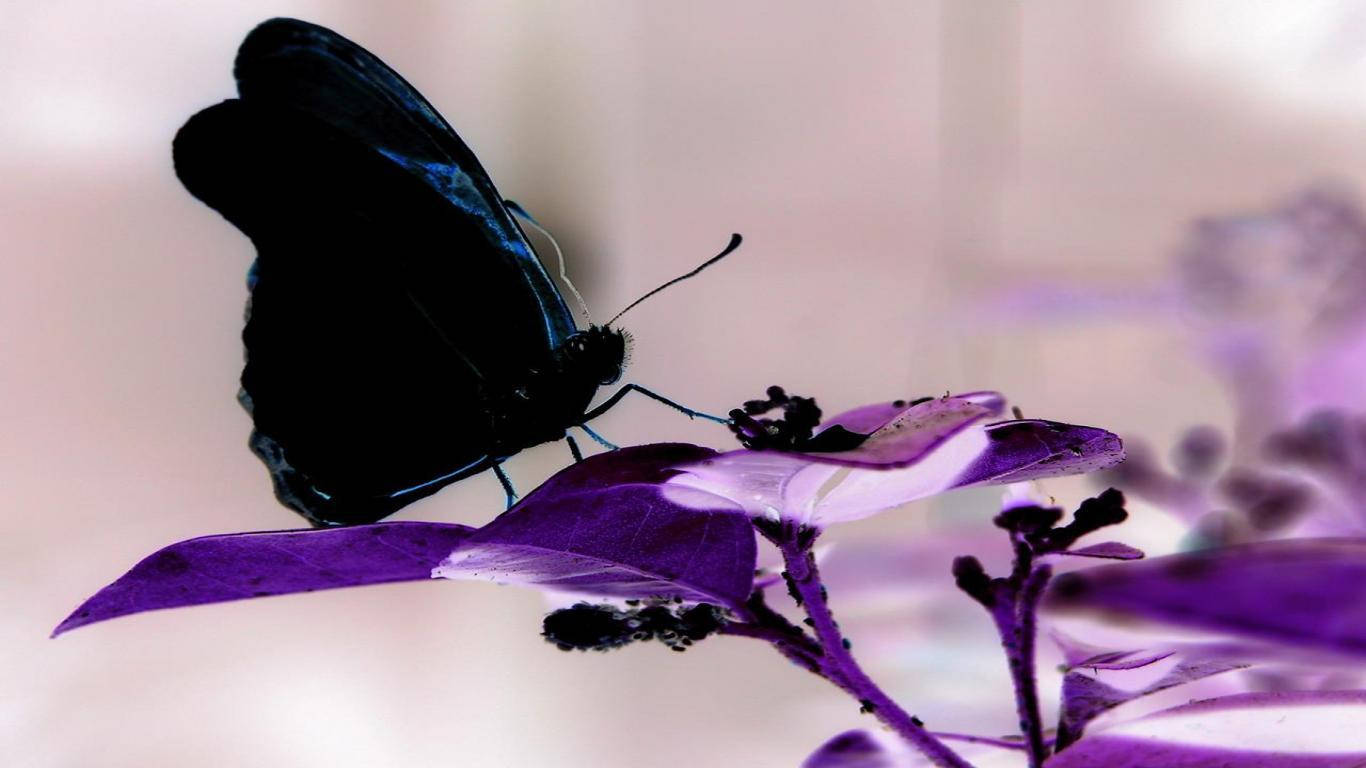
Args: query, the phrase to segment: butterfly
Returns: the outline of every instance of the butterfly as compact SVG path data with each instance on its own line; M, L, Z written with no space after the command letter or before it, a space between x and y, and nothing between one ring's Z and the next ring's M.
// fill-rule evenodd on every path
M202 110L187 121L173 140L174 169L186 188L248 236L258 252L248 276L249 295L244 331L245 360L239 399L254 420L250 448L268 466L277 498L318 526L371 523L458 480L492 468L513 500L515 496L499 463L527 447L567 437L567 428L584 424L635 390L689 414L720 421L630 383L590 410L596 391L621 379L629 337L610 322L581 330L516 220L521 208L503 200L474 155L426 99L377 57L329 29L294 19L272 19L251 30L238 51L234 71L240 96ZM725 252L646 295L641 300L721 259L740 244L735 234Z

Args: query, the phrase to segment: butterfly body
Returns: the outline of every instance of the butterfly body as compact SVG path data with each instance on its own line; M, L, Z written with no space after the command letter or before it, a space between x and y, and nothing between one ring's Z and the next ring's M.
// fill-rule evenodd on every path
M330 30L291 19L274 19L252 30L240 48L235 69L240 96L195 114L178 133L173 148L177 174L188 189L245 233L257 248L243 339L246 351L240 399L254 419L251 447L269 468L278 499L318 525L369 523L462 478L488 470L526 447L561 438L570 426L584 423L597 388L621 378L626 340L620 329L595 325L581 331L510 211L471 151L418 93L376 57Z
M482 407L496 419L493 425L494 453L507 457L526 447L563 438L568 427L581 424L593 397L600 386L610 385L620 379L624 365L626 338L621 330L591 325L587 330L575 333L554 349L546 362L530 369L524 384L489 393Z

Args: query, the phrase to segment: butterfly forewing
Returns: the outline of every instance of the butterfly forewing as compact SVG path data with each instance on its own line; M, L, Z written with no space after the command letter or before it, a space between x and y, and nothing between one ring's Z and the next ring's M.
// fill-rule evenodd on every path
M252 32L238 57L242 99L217 104L193 117L176 137L176 172L191 192L219 211L252 239L258 254L247 323L243 397L256 425L252 446L271 469L279 499L319 524L354 523L375 520L453 481L491 466L496 414L486 406L489 394L511 390L574 326L562 300L471 154L419 95L373 57L326 29L278 19Z
M524 288L536 304L536 311L521 313L506 312L503 321L527 324L524 334L543 334L546 348L553 348L576 330L572 315L476 157L428 101L387 65L361 47L330 30L298 20L279 18L262 23L247 36L238 52L234 72L242 98L258 106L302 111L382 154L436 188L450 204L476 223L487 244L480 257L503 259L514 265ZM453 243L458 250L473 249L474 243Z

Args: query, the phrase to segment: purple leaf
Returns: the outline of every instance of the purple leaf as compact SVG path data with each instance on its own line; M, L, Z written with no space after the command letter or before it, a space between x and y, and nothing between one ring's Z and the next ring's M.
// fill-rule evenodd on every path
M893 421L853 451L835 454L803 454L768 451L733 451L687 466L687 474L670 480L670 486L695 488L733 499L753 516L783 517L818 526L859 519L940 492L969 485L1008 483L1034 478L1084 472L1120 461L1124 453L1118 437L1101 429L1034 420L1004 422L993 425L978 425L983 406L965 397L932 401L906 410L907 417L918 408L935 405L924 421ZM846 465L850 454L882 462L882 469Z
M810 457L824 463L858 467L879 468L905 467L918 461L970 426L1002 413L1005 400L997 392L975 392L931 399L908 406L897 407L895 403L866 406L842 413L822 424L821 432L837 425L869 436L861 444L850 450L834 452L804 452L797 455Z
M1062 652L1065 662L1064 671L1081 668L1085 669L1130 670L1147 666L1172 656L1175 650L1146 651L1134 650L1114 650L1088 644L1068 636L1057 630L1053 630L1049 634L1054 643Z
M801 768L895 768L896 764L894 756L868 732L860 730L850 730L834 737L825 743L802 763Z
M1175 654L1175 650L1144 652L1124 651L1102 654L1082 660L1074 664L1069 665L1070 669L1089 669L1093 671L1103 670L1116 671L1125 671L1143 668L1168 658Z
M1088 609L1125 614L1163 622L1330 652L1366 655L1366 539L1301 539L1272 541L1155 558L1141 562L1101 566L1060 576L1056 579L1047 604L1054 609Z
M1119 542L1104 542L1076 549L1068 550L1055 553L1059 555L1102 559L1133 560L1142 559L1145 555L1143 551Z
M985 483L998 484L1091 472L1112 466L1123 459L1122 441L1115 435L1102 429L1041 420L1017 420L988 425L985 429L988 445L954 482L952 488Z
M1359 768L1366 760L1366 745L1360 730L1366 719L1366 691L1327 691L1238 694L1180 706L1101 730L1056 754L1046 763L1047 768L1307 768Z
M54 629L53 636L96 622L152 610L302 592L390 582L428 580L434 567L474 530L467 526L441 523L391 522L342 528L229 534L196 538L170 545L143 559L126 574L91 597Z
M749 518L732 501L696 490L673 489L666 498L661 483L679 472L672 467L716 455L709 449L683 444L657 444L620 449L588 458L560 472L504 514L470 535L432 574L442 578L487 580L507 584L527 584L555 590L620 598L667 596L734 607L742 606L751 591L756 558L755 535Z
M910 406L906 400L872 404L858 407L829 418L822 422L816 434L823 432L835 426L840 426L856 434L870 435L910 408L919 406ZM849 733L860 733L855 730Z
M1076 670L1070 671L1064 675L1062 691L1062 709L1059 726L1058 743L1064 747L1079 738L1087 724L1103 713L1130 701L1210 676L1242 668L1249 665L1225 660L1183 660L1156 681L1138 690L1122 690ZM1131 666L1111 666L1110 669L1134 669L1154 663L1164 657L1146 657ZM1098 663L1094 668L1102 668Z

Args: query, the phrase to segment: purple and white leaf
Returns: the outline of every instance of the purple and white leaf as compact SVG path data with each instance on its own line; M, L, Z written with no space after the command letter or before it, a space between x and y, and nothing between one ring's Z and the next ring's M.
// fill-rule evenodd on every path
M973 485L1012 483L1037 478L1079 473L1114 464L1123 458L1122 444L1114 434L1099 429L1038 420L1018 420L985 425L979 422L1000 407L999 396L987 392L939 399L912 406L873 433L860 447L846 452L823 454L765 451L733 451L686 466L687 473L670 480L669 486L692 488L733 499L752 515L771 518L781 516L815 526L860 519L942 491ZM850 423L864 424L873 420L861 414Z
M908 466L918 461L970 426L1003 413L1005 400L999 393L984 391L931 399L911 405L881 404L860 407L837 415L822 424L817 434L836 426L869 436L854 449L835 452L801 452L797 453L822 462L854 467L891 468Z
M1366 539L1295 539L1262 542L1167 556L1136 563L1105 565L1057 577L1046 604L1054 610L1083 610L1122 615L1335 654L1366 655Z
M1124 459L1122 441L1115 435L1103 429L1036 419L1010 421L989 425L984 430L986 443L963 472L954 479L952 487L986 484L1004 484L1053 477L1081 474L1111 467Z
M85 625L145 611L390 582L431 580L431 570L475 530L456 524L414 522L390 522L341 528L245 533L201 537L172 544L143 559L127 573L92 596L54 629L53 637Z
M1084 659L1076 663L1068 665L1068 671L1079 669L1118 671L1126 671L1138 669L1150 666L1173 656L1177 651L1171 650L1146 652L1126 651L1103 654Z
M1048 635L1063 654L1065 665L1064 671L1079 669L1132 670L1150 665L1174 655L1175 650L1113 650L1083 642L1054 629Z
M1075 668L1063 675L1062 704L1059 728L1059 741L1065 744L1074 741L1092 720L1106 712L1128 702L1181 685L1233 670L1245 668L1247 664L1221 659L1181 660L1164 675L1155 681L1136 690L1127 690L1108 684L1096 676L1088 675ZM1091 669L1130 670L1153 664L1165 657L1144 656L1135 659L1128 666L1121 660L1089 665ZM1078 667L1089 666L1084 663Z
M1051 757L1045 768L1304 768L1358 768L1366 763L1366 743L1361 730L1366 721L1366 691L1291 692L1238 694L1184 705L1099 730Z
M934 399L913 405L885 403L865 406L838 415L823 424L818 433L838 425L868 436L855 450L827 453L736 450L689 465L687 474L670 480L670 486L693 487L733 499L754 516L773 518L781 513L796 518L803 508L811 506L820 490L832 477L849 473L849 467L877 468L878 474L889 468L912 466L973 425L998 414L1004 403L998 394L989 392Z
M508 511L473 533L432 572L440 578L487 580L505 584L521 584L559 591L618 598L672 597L739 608L750 594L756 559L755 535L749 518L733 501L695 489L673 489L666 498L662 483L680 471L673 467L716 455L712 450L685 444L659 444L625 448L587 458L558 473Z

